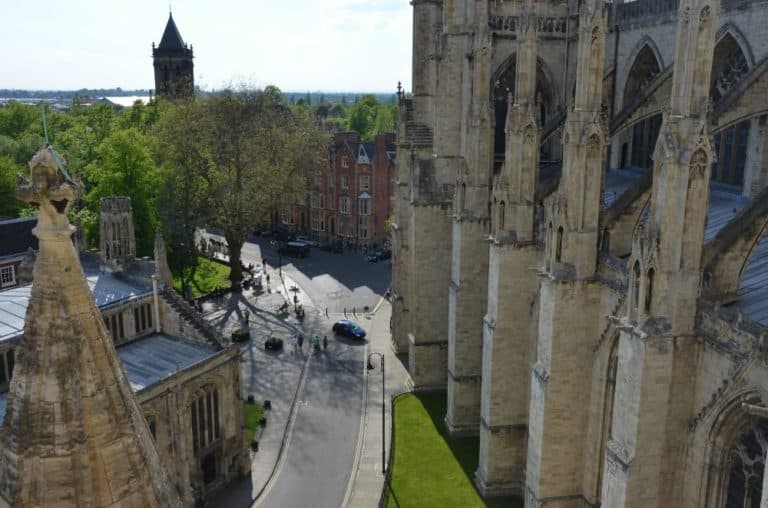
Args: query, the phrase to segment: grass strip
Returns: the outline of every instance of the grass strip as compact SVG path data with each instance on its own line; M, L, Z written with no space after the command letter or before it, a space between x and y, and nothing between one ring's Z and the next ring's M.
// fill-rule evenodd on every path
M395 417L395 447L390 489L386 506L390 508L408 508L453 507L472 508L523 507L519 499L511 498L484 500L475 487L473 481L478 465L479 437L449 437L445 430L444 418L446 413L446 393L442 393L406 394L398 397L395 401L394 413Z

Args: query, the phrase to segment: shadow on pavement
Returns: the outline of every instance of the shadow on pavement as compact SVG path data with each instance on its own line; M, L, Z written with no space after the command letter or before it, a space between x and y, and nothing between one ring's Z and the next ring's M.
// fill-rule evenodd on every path
M250 474L248 474L242 478L231 482L226 487L215 492L207 500L206 506L217 508L248 507L252 505L252 482Z

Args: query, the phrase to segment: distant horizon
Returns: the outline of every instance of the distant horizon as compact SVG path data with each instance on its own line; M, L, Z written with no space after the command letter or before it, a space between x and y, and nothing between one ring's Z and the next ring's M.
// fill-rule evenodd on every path
M83 90L115 90L119 89L126 93L144 91L150 91L154 92L155 88L125 88L119 87L84 87L71 89L57 88L46 89L44 88L0 88L0 92L4 91L19 92L60 92L71 93ZM396 88L391 91L371 90L325 90L321 89L315 90L310 89L288 90L278 87L282 93L299 94L304 94L308 93L313 94L329 93L336 94L374 94L379 95L390 94L394 95L397 91ZM201 90L205 92L214 92L226 89L225 87L215 89ZM263 89L267 86L277 86L269 83L268 85L255 87L257 89Z
M186 0L173 5L173 18L185 43L194 47L194 81L203 91L220 90L230 84L246 84L261 88L271 83L290 93L304 92L307 82L320 93L394 93L399 80L409 90L411 77L412 9L407 0L295 0L290 3L243 0L226 0L213 7L203 0ZM151 46L161 40L169 15L168 6L152 0L137 0L130 5L92 0L65 2L38 0L32 10L23 2L9 2L4 7L4 29L0 34L0 89L40 91L75 91L85 88L143 90L155 89Z

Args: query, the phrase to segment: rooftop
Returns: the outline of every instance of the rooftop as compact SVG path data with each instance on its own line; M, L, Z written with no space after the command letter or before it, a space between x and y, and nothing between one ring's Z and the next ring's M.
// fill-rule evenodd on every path
M178 370L182 370L206 359L217 352L213 346L184 341L161 334L155 334L121 346L117 348L117 353L123 365L127 377L133 390L137 392L172 375ZM8 391L0 393L0 422L4 420Z
M181 340L164 334L154 334L135 341L119 346L117 352L133 390L139 391L168 377L177 372L205 360L217 352L215 346Z
M37 217L31 217L29 218L22 218L0 221L0 259L14 257L23 256L29 247L38 250L38 240L32 233L32 229L37 225Z
M99 270L98 253L87 252L81 255L81 259L89 287L94 297L95 302L98 307L104 307L118 302L145 295L152 291L150 276L153 272L154 266L152 262L139 260L133 263L122 273L112 273ZM32 284L14 288L0 292L0 342L22 335L26 311L31 293Z

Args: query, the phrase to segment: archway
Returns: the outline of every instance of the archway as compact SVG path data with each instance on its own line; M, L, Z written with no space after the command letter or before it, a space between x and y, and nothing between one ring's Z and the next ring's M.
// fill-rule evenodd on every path
M743 185L745 168L747 161L747 147L750 135L751 121L745 120L738 124L730 126L715 134L714 138L716 159L712 167L711 180L739 187ZM710 96L715 104L749 72L749 65L745 54L740 45L730 32L726 32L724 36L718 41L714 49Z
M661 124L662 116L658 114L642 120L633 126L631 136L624 139L621 145L621 153L625 154L622 163L622 167L630 166L648 169L653 165L651 159ZM626 78L623 96L623 106L630 104L634 98L639 96L643 91L661 71L661 65L656 55L649 45L645 43L638 52Z
M703 492L702 506L717 507L759 508L761 500L766 452L768 448L768 419L752 414L743 407L743 403L759 406L763 405L758 394L754 392L741 392L730 399L716 417L710 433L704 466L707 471L707 485Z
M506 136L505 130L508 107L508 97L510 93L514 97L515 89L516 55L512 55L499 69L492 84L492 96L495 122L494 135L494 170L499 171L505 158ZM542 60L537 60L536 93L537 120L542 128L558 108L557 97L554 83L550 76ZM542 157L547 158L552 158L552 143L548 140L542 147Z

